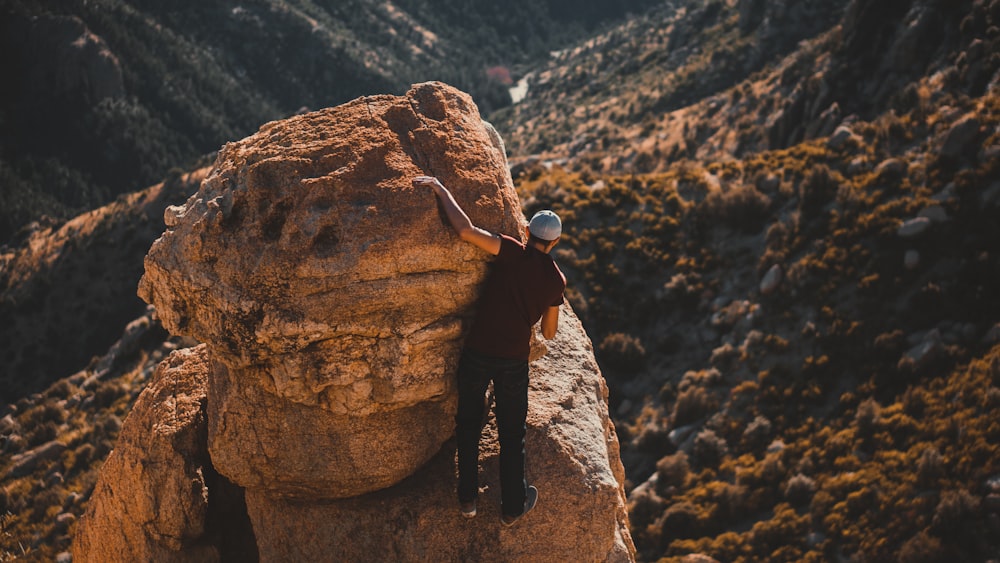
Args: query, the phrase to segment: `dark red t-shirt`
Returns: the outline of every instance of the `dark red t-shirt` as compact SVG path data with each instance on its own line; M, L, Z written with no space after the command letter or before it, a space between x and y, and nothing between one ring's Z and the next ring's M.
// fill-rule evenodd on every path
M548 307L562 305L566 281L564 275L549 255L532 247L523 245L509 236L501 235L501 247L485 283L471 331L465 345L472 350L488 356L513 359L528 359L531 331Z

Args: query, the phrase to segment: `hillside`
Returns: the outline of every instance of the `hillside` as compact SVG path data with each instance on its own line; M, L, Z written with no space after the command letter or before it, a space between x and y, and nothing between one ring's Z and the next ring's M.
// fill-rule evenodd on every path
M612 4L596 0L575 2L572 10L563 0L496 2L406 0L394 3L373 0L327 3L304 0L253 0L241 3L188 1L164 3L140 0L69 2L49 0L1 0L0 5L0 70L11 79L0 93L0 241L7 242L22 227L45 216L61 220L106 203L118 195L161 180L171 167L192 168L200 157L250 133L263 123L301 110L335 105L362 95L403 92L411 83L439 78L471 92L485 110L508 104L507 69L566 42L569 38L654 3L650 0L629 0Z
M496 121L508 129L527 213L550 206L565 216L569 230L556 254L575 286L571 299L598 347L623 439L623 458L634 487L631 493L632 532L644 560L673 560L697 552L724 561L820 561L825 560L984 561L997 553L1000 427L996 426L1000 303L989 291L997 275L1000 138L997 43L1000 3L854 2L847 5L838 23L752 73L732 72L725 87L690 105L663 102L659 113L642 84L683 79L688 74L625 73L586 65L616 51L616 37L636 55L671 60L676 51L659 52L622 27L568 52L536 72L545 82ZM719 33L739 34L740 4L714 6ZM696 11L647 27L682 34L703 16ZM581 66L591 74L586 88L562 88ZM765 38L749 33L743 51L759 51ZM725 45L709 42L681 50L717 53Z
M1000 1L870 0L789 3L736 0L667 3L567 48L539 66L522 66L531 83L525 100L488 116L504 133L524 211L552 207L564 217L566 235L554 254L570 280L569 299L591 337L606 378L628 479L631 526L641 561L677 561L696 553L722 561L989 561L1000 553L1000 307L994 289L1000 276L1000 56ZM31 387L40 393L0 406L3 535L0 558L50 559L66 548L117 426L108 414L123 417L156 359L179 342L157 350L165 335L147 318L129 329L149 335L111 370L101 348L89 367L67 380L52 372ZM94 259L84 244L62 253Z

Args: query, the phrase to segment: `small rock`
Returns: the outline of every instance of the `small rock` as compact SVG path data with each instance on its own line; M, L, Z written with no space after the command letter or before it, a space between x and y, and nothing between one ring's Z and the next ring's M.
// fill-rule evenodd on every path
M46 443L26 453L15 456L11 459L13 463L7 474L7 478L12 478L21 477L30 474L33 469L41 462L55 460L66 450L66 445L61 442L55 440Z
M6 435L11 433L17 428L17 424L12 415L9 414L0 419L0 434Z
M995 182L980 193L980 200L983 207L990 207L1000 204L1000 182Z
M897 232L898 236L905 238L910 238L918 236L927 230L931 224L931 220L926 217L917 217L905 221L899 228Z
M72 554L69 552L61 552L56 556L55 563L72 563Z
M884 161L877 166L875 170L876 177L898 179L902 177L907 170L908 166L904 160L896 158L892 158Z
M955 183L949 183L939 192L931 197L932 200L939 202L944 202L954 198L955 196Z
M983 342L987 344L993 344L1000 343L1000 323L996 323L986 334L983 338ZM1000 491L1000 476L995 478L997 481L998 491Z
M849 163L847 171L849 175L853 176L865 172L868 168L868 163L864 157L856 157Z
M698 424L690 424L692 425L681 426L670 431L668 438L675 447L678 447L686 441L694 432L698 428Z
M659 479L659 472L653 472L648 479L633 489L628 495L627 500L632 501L643 495L651 494L655 495L656 485Z
M929 219L933 222L941 223L949 220L949 217L944 208L939 205L933 205L926 208L919 213L917 217L925 217Z
M986 486L991 492L1000 494L1000 475L995 475L986 480Z
M767 449L767 453L772 453L779 452L785 449L786 445L781 439L775 439L768 445Z
M632 402L628 399L624 399L620 404L617 410L619 416L623 417L627 415L632 407Z
M918 251L912 249L907 251L904 256L904 266L909 270L915 269L920 263L920 255Z
M849 127L841 125L835 129L834 133L829 138L827 142L827 147L833 150L838 150L848 144L857 144L858 138Z
M977 330L975 324L971 323L963 323L959 329L962 336L965 340L971 340L975 338Z
M60 485L64 483L64 478L61 472L56 471L46 477L45 482L46 487L50 487L49 488Z
M783 271L779 264L774 264L767 272L760 283L759 289L762 295L768 295L774 292L780 284L783 278Z
M930 331L933 336L929 336L923 342L910 349L906 352L901 360L901 364L911 366L915 369L919 369L923 367L941 353L943 348L940 335L937 331Z
M781 182L780 177L775 174L769 174L759 182L758 188L765 193L778 191Z
M76 516L73 514L68 512L64 512L57 515L56 519L56 523L61 526L67 527L76 521Z
M952 157L956 157L962 154L975 139L979 132L980 126L979 120L973 115L969 115L956 122L946 134L940 152L943 156Z

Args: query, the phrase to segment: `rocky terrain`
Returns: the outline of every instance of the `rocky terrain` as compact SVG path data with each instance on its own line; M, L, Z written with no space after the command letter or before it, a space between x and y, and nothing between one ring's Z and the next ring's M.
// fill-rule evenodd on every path
M564 216L567 232L556 254L570 281L570 301L591 338L609 387L610 413L621 438L631 534L640 560L797 561L841 560L990 561L1000 552L1000 425L999 303L996 298L1000 147L997 49L1000 3L980 0L948 3L923 0L783 3L744 1L677 3L643 14L527 69L528 96L513 108L489 115L507 141L517 191L526 214L550 206ZM106 356L98 349L89 369L31 395L10 399L0 431L5 456L0 533L3 557L50 559L67 548L122 419L158 363L178 342L144 316Z

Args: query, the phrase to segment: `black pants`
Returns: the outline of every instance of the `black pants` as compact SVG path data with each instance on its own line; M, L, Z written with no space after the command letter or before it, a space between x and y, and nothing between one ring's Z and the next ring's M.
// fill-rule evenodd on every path
M500 473L502 512L508 516L517 516L523 512L527 485L524 474L528 376L528 361L488 357L467 349L461 356L458 372L458 410L456 416L456 429L459 479L458 490L459 501L466 502L474 500L478 497L478 455L485 405L485 393L491 380L494 384L495 408L500 444Z

